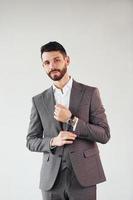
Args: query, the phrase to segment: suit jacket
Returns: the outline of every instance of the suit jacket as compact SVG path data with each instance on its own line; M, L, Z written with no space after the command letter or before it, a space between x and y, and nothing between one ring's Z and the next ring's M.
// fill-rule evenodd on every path
M110 133L104 108L101 101L98 89L94 87L92 87L73 81L72 89L71 91L69 108L72 113L79 118L75 131L77 137L73 144L69 144L69 154L72 166L77 178L77 179L82 186L85 187L97 184L106 180L103 169L100 159L98 147L96 143L97 142L104 144L107 143L110 137ZM32 98L33 104L31 112L30 121L27 138L27 146L29 150L36 152L43 152L43 159L41 171L40 176L40 188L44 190L50 190L52 187L55 181L60 167L62 154L63 154L63 147L57 147L53 150L51 150L49 145L51 138L58 135L61 130L61 126L59 122L54 119L54 107L55 103L52 85L50 88L46 90L42 93Z

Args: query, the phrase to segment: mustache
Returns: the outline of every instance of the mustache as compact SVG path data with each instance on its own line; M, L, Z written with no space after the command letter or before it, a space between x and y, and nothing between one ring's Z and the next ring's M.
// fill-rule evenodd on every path
M60 71L60 69L55 69L51 70L51 72L56 71Z
M49 74L52 72L57 72L55 71L62 72L58 69L54 69L50 71Z

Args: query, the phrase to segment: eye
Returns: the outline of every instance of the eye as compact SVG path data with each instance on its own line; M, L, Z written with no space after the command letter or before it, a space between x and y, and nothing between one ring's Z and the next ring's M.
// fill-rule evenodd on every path
M43 64L44 65L49 65L51 63L49 61L45 61Z
M59 58L55 58L55 62L60 62L61 60Z

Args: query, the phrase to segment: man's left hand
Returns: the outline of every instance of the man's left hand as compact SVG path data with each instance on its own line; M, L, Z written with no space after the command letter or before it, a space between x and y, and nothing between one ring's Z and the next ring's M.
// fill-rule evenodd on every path
M54 118L58 121L63 122L67 122L71 117L72 113L71 112L68 108L63 105L59 104L57 104L55 105Z

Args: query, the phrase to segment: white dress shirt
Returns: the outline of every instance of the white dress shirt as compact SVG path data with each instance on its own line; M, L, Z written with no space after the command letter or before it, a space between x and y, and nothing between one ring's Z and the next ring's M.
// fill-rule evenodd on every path
M63 88L64 89L61 89L57 88L54 84L53 87L54 95L56 104L60 104L63 105L69 109L70 97L72 86L73 80L71 76L69 80L67 83ZM75 129L78 121L78 117L76 121L76 122L73 128L74 131Z
M65 106L65 107L69 108L70 96L72 85L72 81L73 83L72 76L67 83L63 88L64 89L61 89L57 88L54 84L53 87L54 95L56 103L56 104L60 104Z

